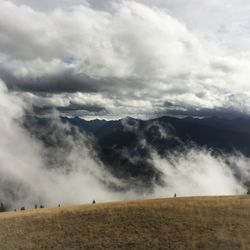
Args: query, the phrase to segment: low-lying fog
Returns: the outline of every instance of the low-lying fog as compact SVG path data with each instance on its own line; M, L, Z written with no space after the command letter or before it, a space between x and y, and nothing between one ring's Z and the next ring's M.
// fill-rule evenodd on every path
M143 191L130 188L124 180L120 180L111 175L99 159L92 146L92 138L81 133L73 136L69 133L71 129L69 125L62 124L55 116L54 125L57 129L56 136L64 146L54 151L46 147L29 133L22 125L24 113L28 107L16 96L8 91L1 82L0 90L0 200L13 208L17 208L21 206L30 207L40 203L46 206L55 206L59 204L91 203L93 199L97 201L105 201L142 198L172 197L175 193L179 196L206 195L224 195L245 194L244 182L249 179L249 172L247 167L250 163L249 159L239 154L214 156L210 151L206 149L193 147L182 153L173 153L168 159L160 157L152 147L151 154L151 161L155 167L163 173L164 185L154 184L153 189ZM121 187L120 191L112 189L112 185Z

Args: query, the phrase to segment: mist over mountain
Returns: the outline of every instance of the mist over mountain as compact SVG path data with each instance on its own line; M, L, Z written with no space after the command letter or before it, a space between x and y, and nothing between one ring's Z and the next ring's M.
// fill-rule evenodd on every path
M168 172L168 165L164 166L164 170L160 169L155 163L152 152L162 159L170 161L173 156L181 158L191 150L199 152L208 152L208 154L216 159L220 157L224 158L228 155L239 155L246 158L250 157L250 132L248 128L250 125L250 119L245 117L233 119L229 119L213 117L204 119L188 117L184 118L166 117L162 117L154 119L146 120L135 119L130 117L118 120L92 120L88 121L77 117L72 118L60 117L59 119L60 123L70 125L72 129L70 133L74 134L76 130L89 138L97 157L112 175L128 184L125 189L149 190L154 189L155 185L167 187L165 175L165 171ZM45 118L41 118L34 116L27 116L24 123L27 130L46 145L51 147L53 152L55 148L61 148L60 140L51 140L57 131L51 127L53 119ZM249 180L241 177L241 171L234 168L234 175L240 182L243 178L243 185L247 185ZM232 162L224 160L228 169L233 168ZM193 171L190 165L190 173ZM112 186L113 189L120 188Z
M74 118L60 117L61 123L68 123L74 126L84 133L94 136L98 145L104 149L109 149L120 150L125 148L131 153L139 148L142 137L148 145L152 146L160 155L164 155L174 150L189 146L199 146L208 148L216 152L231 153L238 151L246 156L250 156L250 118L243 117L234 119L228 119L213 117L200 119L191 117L182 118L168 117L163 117L147 120L136 119L128 117L123 119L110 121L97 119L88 121L77 117ZM32 132L32 126L39 127L46 127L51 119L34 117L32 119L28 118L25 124ZM142 150L142 156L147 152ZM141 149L144 149L142 144Z
M210 118L200 119L188 117L184 118L164 117L148 120L142 120L129 117L123 119L110 121L102 120L87 121L77 117L73 118L61 117L56 114L50 118L40 117L25 111L24 104L17 96L11 93L3 86L0 92L2 101L5 105L1 106L1 156L0 199L13 208L20 205L33 206L37 203L43 203L48 206L52 206L59 202L65 204L88 202L94 198L101 201L147 197L162 197L171 196L176 193L181 196L200 195L233 194L243 193L249 183L250 177L248 166L250 162L249 155L249 133L247 129L249 122L249 118L242 118L229 120L220 118Z

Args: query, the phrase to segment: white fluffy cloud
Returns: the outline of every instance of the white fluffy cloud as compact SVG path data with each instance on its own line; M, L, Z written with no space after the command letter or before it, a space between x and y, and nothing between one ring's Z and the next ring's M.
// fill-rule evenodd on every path
M204 40L199 38L195 31L191 31L182 22L170 15L169 11L145 5L141 2L151 3L144 1L126 1L112 2L112 9L108 11L97 9L86 3L69 8L53 9L43 12L24 5L17 1L17 5L5 0L0 0L0 74L7 85L10 89L33 93L42 92L49 94L56 93L51 96L57 99L64 93L63 107L71 102L95 105L101 105L108 112L122 115L132 114L164 113L168 109L164 103L171 103L171 109L193 110L202 109L232 109L249 113L249 101L250 89L248 81L250 72L250 63L247 57L239 57L229 54L214 42ZM43 101L49 105L54 102L47 96ZM93 96L90 104L87 100L89 95ZM178 14L176 8L177 4L171 9ZM168 0L164 6L172 6ZM193 0L190 6L195 6ZM158 1L159 7L163 2Z

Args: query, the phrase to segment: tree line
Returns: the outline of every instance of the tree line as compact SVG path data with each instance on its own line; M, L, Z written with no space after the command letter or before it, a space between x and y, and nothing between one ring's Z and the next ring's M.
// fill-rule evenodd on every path
M3 212L4 212L11 211L7 209L7 205L6 207L1 201L0 206L0 213ZM37 206L39 205L35 204L34 208L37 209L41 208L39 209L45 208L45 206L43 205ZM20 211L22 211L26 210L24 206L23 205L20 209ZM94 204L97 202L94 200L93 199L92 204ZM61 207L61 204L58 204L58 207ZM15 213L17 210L18 209L14 209Z
M1 202L0 205L0 213L3 212L7 212L8 210L6 206L5 207L4 203ZM38 206L37 204L33 207L36 209L40 208L44 208L44 205L42 205ZM23 205L20 209L20 211L24 211L25 209L25 208ZM14 209L14 211L17 211L17 209Z

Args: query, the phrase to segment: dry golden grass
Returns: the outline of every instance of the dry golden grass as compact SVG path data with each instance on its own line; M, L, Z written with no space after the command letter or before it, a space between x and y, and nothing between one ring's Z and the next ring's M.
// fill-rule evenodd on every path
M97 250L105 249L109 250L120 249L152 250L157 249L250 249L250 196L230 196L228 197L204 197L163 199L113 203L108 203L57 208L5 213L0 214L0 249L56 249L60 250L67 249L92 249Z

